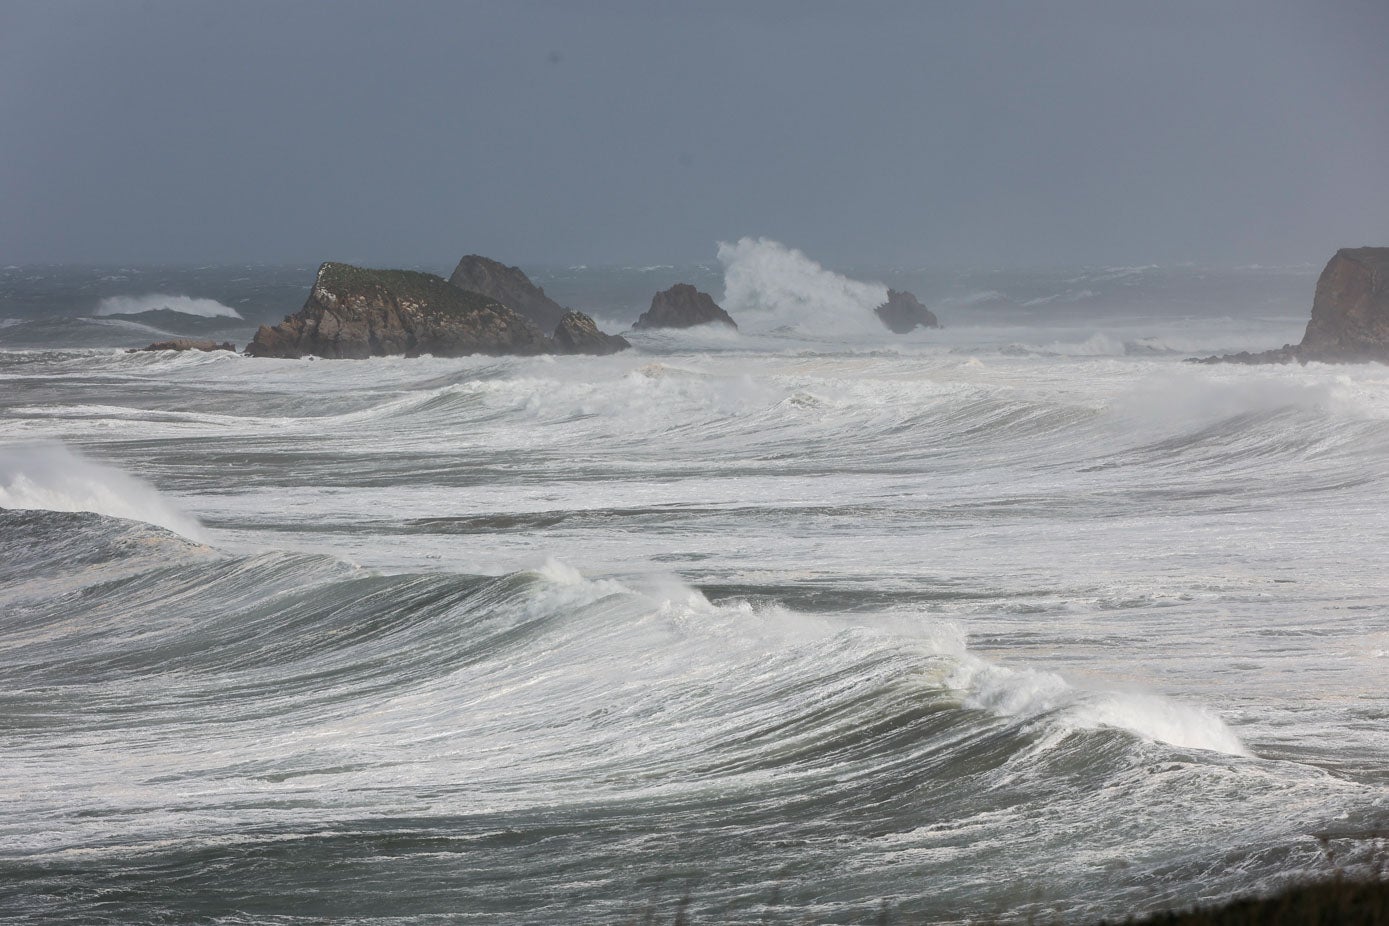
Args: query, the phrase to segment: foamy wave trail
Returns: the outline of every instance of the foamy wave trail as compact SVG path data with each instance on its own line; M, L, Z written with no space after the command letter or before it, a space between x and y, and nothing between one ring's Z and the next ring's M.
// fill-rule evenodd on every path
M180 510L150 485L113 467L90 461L55 442L0 445L0 507L25 510L35 509L68 512L91 512L158 525L188 538L201 539L204 531L196 519Z
M741 326L748 324L759 329L791 328L807 333L884 333L884 328L873 310L887 300L887 286L858 281L829 270L799 251L770 239L744 237L734 244L719 242L718 259L724 265L725 281L724 306Z
M207 318L217 318L242 319L238 311L213 299L155 293L138 296L117 296L102 298L93 314L100 316L120 314L131 315L161 311L169 311Z
M928 879L933 889L903 899L903 916L979 915L1012 902L1007 884L980 885L980 863L1026 872L1065 855L1082 819L1090 844L1207 865L1196 846L1272 838L1349 796L1348 786L1305 767L1272 768L1251 757L1214 715L1152 695L1118 696L1078 689L1052 674L1007 669L971 654L952 625L838 613L810 614L734 598L715 600L674 580L633 583L588 578L560 563L494 577L447 572L382 575L323 556L273 551L234 556L185 543L159 529L87 514L0 511L0 574L5 580L0 729L11 758L0 767L0 790L11 803L0 867L9 908L34 921L173 921L254 907L254 917L423 922L440 915L519 916L533 922L615 922L639 915L655 884L683 893L685 873L699 871L696 912L757 919L774 892L790 921L862 921L905 884ZM1052 866L1045 872L1049 888L1102 899L1126 887L1126 867ZM1132 825L1133 809L1177 804L1183 814ZM1248 884L1258 860L1208 877ZM331 890L305 890L329 871ZM784 874L789 849L796 849L794 878Z

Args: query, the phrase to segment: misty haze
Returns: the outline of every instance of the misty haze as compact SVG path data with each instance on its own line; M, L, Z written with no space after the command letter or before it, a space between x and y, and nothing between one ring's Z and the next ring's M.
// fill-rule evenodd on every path
M1389 924L1389 585L1381 553L1389 544L1389 6L1380 1L1191 3L268 2L10 0L0 8L0 663L7 681L0 713L0 921L25 924L842 923L1102 923L1198 911L1169 923Z

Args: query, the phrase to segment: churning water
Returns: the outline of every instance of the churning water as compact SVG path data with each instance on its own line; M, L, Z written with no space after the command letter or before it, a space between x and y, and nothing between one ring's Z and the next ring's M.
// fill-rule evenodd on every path
M686 915L707 922L935 922L1058 914L1073 921L1228 897L1326 871L1325 838L1348 868L1363 862L1389 820L1388 367L1192 367L1183 355L1296 341L1304 313L1216 304L1246 276L1175 284L1152 268L1117 268L1068 278L980 277L921 293L948 328L899 338L851 314L876 294L763 241L723 249L728 292L743 331L635 334L635 349L613 357L291 361L45 345L33 312L0 331L0 912L5 922L618 923ZM546 287L620 329L641 305L598 301L646 271L557 271ZM1259 282L1309 304L1306 272Z

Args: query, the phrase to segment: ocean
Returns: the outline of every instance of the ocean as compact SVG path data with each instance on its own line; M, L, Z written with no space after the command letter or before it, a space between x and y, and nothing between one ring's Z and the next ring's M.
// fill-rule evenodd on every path
M247 337L303 303L314 267L90 268L10 267L0 273L0 849L2 923L845 923L1082 922L1240 896L1371 864L1389 824L1389 366L1192 366L1184 358L1298 341L1319 267L1126 267L996 271L868 267L837 274L774 242L744 240L704 265L535 269L548 294L621 332L657 290L687 280L714 294L741 329L634 332L632 350L609 357L497 357L279 361L221 353L125 353L167 333ZM893 336L870 313L886 285L914 291L946 327Z

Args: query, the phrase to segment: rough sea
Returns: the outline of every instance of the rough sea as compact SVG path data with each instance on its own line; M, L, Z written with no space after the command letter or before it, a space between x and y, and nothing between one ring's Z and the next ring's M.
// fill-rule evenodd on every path
M261 361L227 353L124 353L168 333L246 337L303 304L314 267L8 268L0 273L0 915L2 923L917 923L1090 921L1254 893L1368 864L1389 824L1389 366L1192 366L1184 358L1299 340L1319 267L1132 267L1037 271L857 269L842 277L771 241L742 241L704 266L533 270L550 295L621 332L659 289L687 280L714 294L741 329L630 333L635 349L609 357ZM893 336L870 313L886 286L913 290L946 327Z

